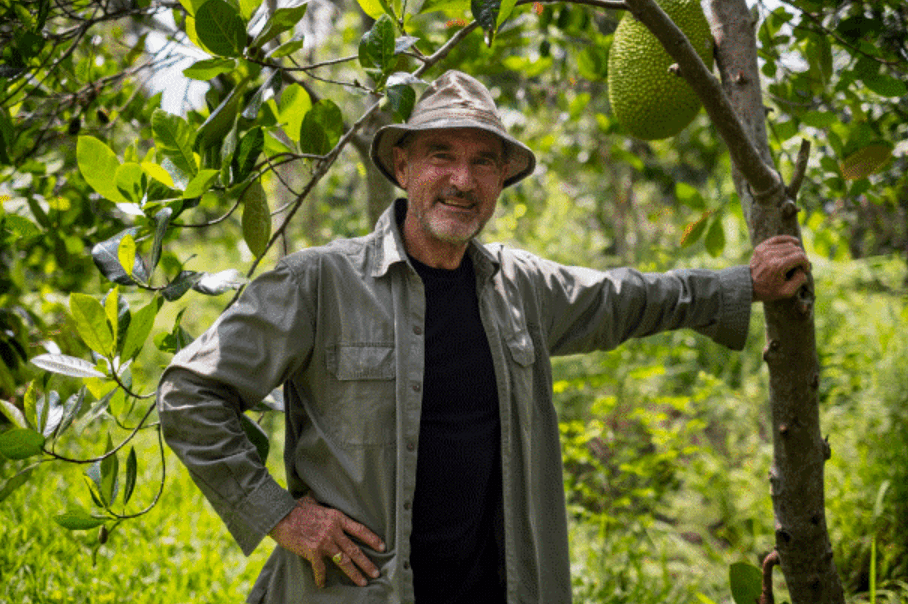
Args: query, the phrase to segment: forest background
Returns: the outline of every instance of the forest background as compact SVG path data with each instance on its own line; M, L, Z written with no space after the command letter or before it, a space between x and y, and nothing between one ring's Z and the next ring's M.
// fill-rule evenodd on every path
M675 138L650 143L631 139L613 119L607 101L608 50L621 12L611 5L449 1L264 3L211 0L207 2L0 0L0 200L0 450L0 602L241 602L267 554L265 546L245 560L173 456L160 445L150 396L169 357L219 315L241 285L289 251L367 232L395 193L373 170L365 153L371 133L382 123L404 118L425 81L452 67L477 75L491 88L512 132L538 153L540 169L523 184L505 192L483 240L507 242L558 261L604 269L627 264L643 270L726 266L747 261L752 246L726 151L705 114ZM817 284L816 319L821 420L833 452L826 468L827 519L835 558L849 601L908 602L908 404L906 270L908 247L908 89L908 9L900 2L799 1L752 5L771 149L786 177L792 170L801 138L813 142L797 215ZM664 334L607 353L556 360L554 388L562 427L575 597L578 602L748 602L749 577L773 546L775 528L767 478L772 452L760 310L756 305L747 350L734 354L690 333ZM279 395L248 415L248 431L281 477ZM784 601L784 581L777 575L777 594Z

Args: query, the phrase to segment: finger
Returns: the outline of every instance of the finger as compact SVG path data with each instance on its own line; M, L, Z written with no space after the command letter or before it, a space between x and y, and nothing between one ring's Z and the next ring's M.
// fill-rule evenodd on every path
M342 551L339 551L330 558L354 583L362 587L367 585L367 581L363 575L358 571L349 555Z
M342 527L346 533L356 538L370 547L375 550L381 552L385 551L385 546L380 537L363 525L346 516Z
M325 588L326 567L324 561L320 556L316 556L311 562L315 583L318 588Z
M373 578L379 577L379 571L375 564L372 562L358 546L346 537L341 537L337 542L341 549L349 558L357 566L368 575Z

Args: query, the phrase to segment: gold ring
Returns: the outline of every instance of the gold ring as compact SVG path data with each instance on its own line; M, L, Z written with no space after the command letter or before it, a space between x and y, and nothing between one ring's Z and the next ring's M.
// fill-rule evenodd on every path
M344 555L343 552L339 552L333 556L332 559L335 563L339 565L342 563Z

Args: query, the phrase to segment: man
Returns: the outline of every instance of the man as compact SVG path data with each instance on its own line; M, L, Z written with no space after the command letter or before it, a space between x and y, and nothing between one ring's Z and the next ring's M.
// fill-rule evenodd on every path
M408 123L380 129L373 142L372 158L385 175L408 194L388 208L371 235L293 254L248 286L242 297L204 335L178 354L162 378L158 406L165 436L246 554L268 534L278 543L247 601L256 603L325 602L570 602L571 595L559 432L552 401L550 356L614 347L630 338L687 326L737 350L744 346L752 301L789 297L804 283L809 265L795 238L777 238L757 248L750 267L644 275L631 270L603 272L558 265L521 251L474 241L492 215L501 190L533 172L535 155L505 131L488 91L472 77L450 71L427 88ZM285 386L287 490L268 474L237 418L281 383Z

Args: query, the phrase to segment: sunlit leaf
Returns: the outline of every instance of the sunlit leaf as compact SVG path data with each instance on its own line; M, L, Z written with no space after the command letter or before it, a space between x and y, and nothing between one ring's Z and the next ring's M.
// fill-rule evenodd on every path
M121 355L121 360L125 362L137 356L141 350L153 327L156 316L163 303L161 298L155 297L152 301L134 313L124 340Z
M111 355L114 341L110 327L107 323L105 311L100 302L90 295L73 292L70 296L70 309L78 332L84 343L93 350L103 355Z
M87 183L97 192L104 197L115 202L126 202L130 201L119 191L116 185L116 173L120 163L113 151L103 142L92 136L80 136L77 141L76 156L80 172Z
M231 290L238 289L247 283L248 279L244 276L236 269L228 269L215 273L205 273L200 280L193 285L194 290L209 296L216 296Z
M97 370L94 365L82 359L66 355L45 353L32 358L30 362L41 369L55 373L72 377L84 378L89 377L105 377L105 375Z
M27 428L28 425L24 415L21 410L10 402L0 397L0 412L15 426L19 428Z
M377 20L383 15L393 16L391 9L386 0L356 0L362 10L370 17L375 20Z
M126 234L121 240L117 250L118 259L120 264L128 275L131 275L135 263L136 253L136 244L134 239L131 234Z
M395 27L388 15L383 15L373 25L371 29L362 36L358 49L359 55L359 61L362 67L366 69L374 68L382 74L386 74L395 66L397 59L395 55Z
M713 211L708 211L703 213L699 219L692 223L688 224L685 228L684 233L680 242L682 247L688 247L696 242L704 234L710 216Z
M275 59L288 56L302 49L305 45L305 40L301 37L289 41L281 45L268 53L267 57L270 58Z
M312 107L312 103L308 93L303 87L298 84L293 84L283 90L278 107L279 111L279 119L286 124L284 130L288 137L295 142L299 142L300 138L301 125L304 117ZM237 180L239 183L242 179Z
M30 382L23 397L23 405L25 418L28 425L36 427L38 432L42 432L43 428L42 418L39 415L37 403L38 398L37 393L37 388L34 382Z

